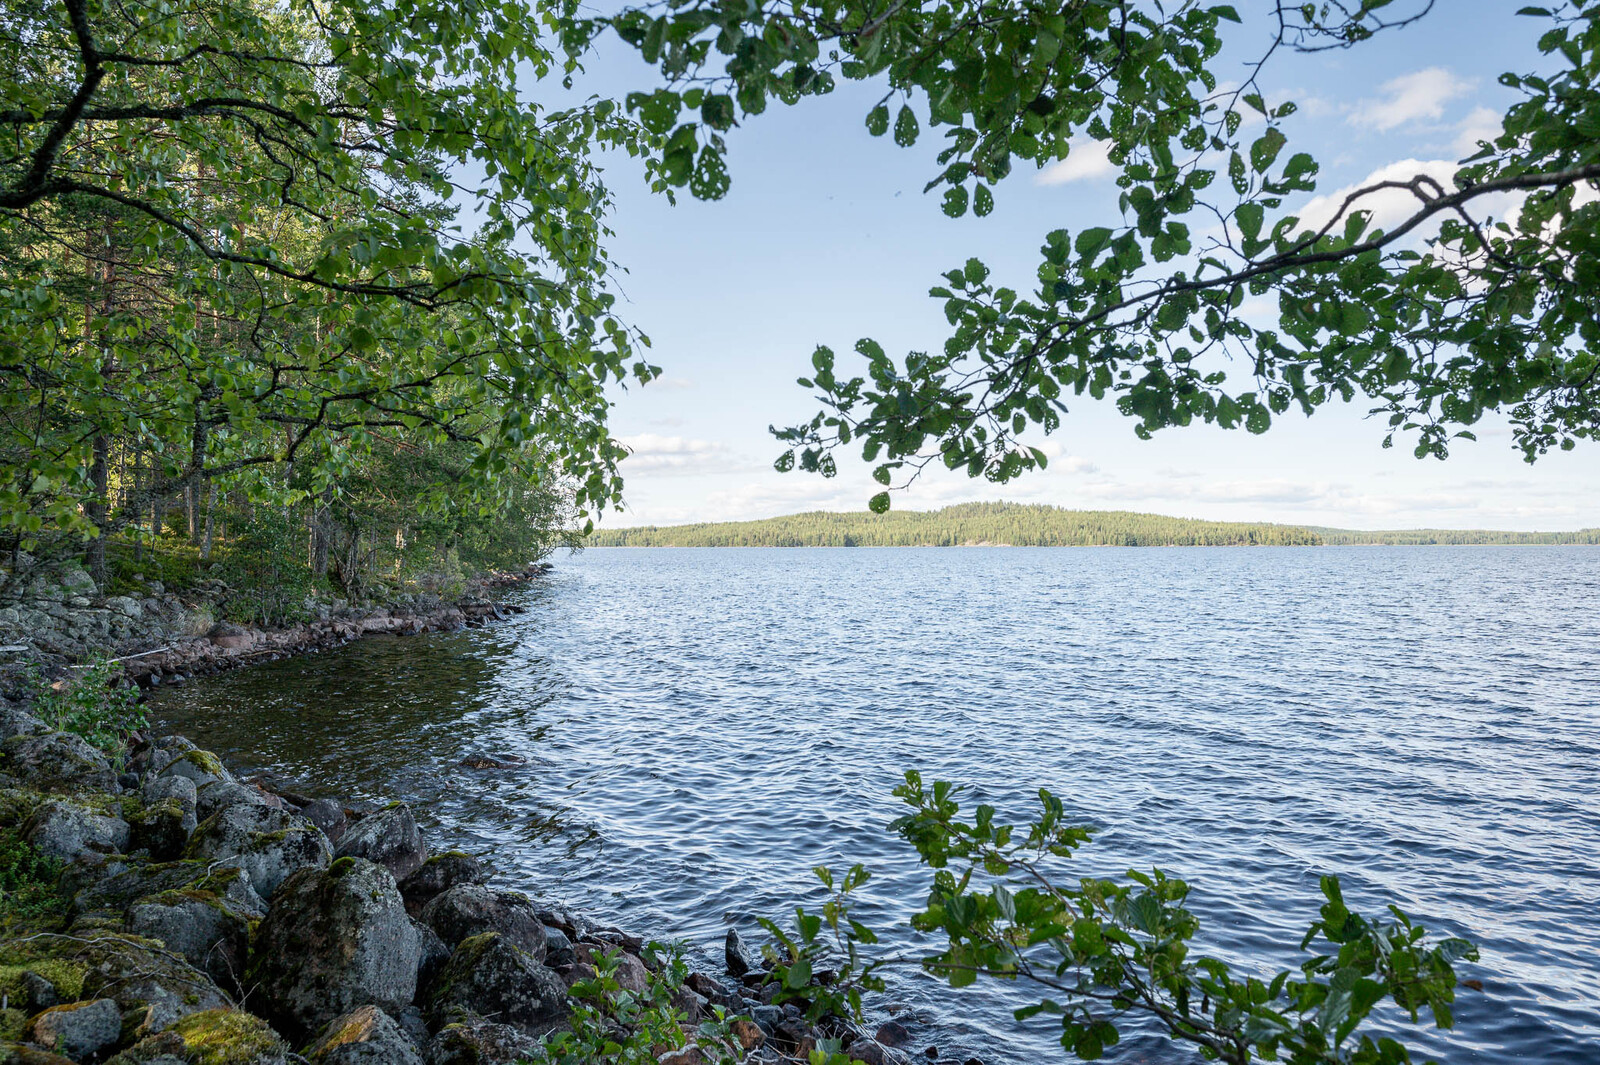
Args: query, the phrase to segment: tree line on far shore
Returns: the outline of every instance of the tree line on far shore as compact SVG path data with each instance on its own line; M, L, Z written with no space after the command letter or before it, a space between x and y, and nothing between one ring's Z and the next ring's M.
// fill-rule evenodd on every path
M1098 546L1276 546L1600 544L1600 528L1566 532L1520 532L1436 529L1369 531L1263 523L1218 522L1122 511L1083 511L1045 505L1002 503L964 503L933 511L896 511L885 514L816 511L761 520L596 530L585 542L594 547L943 547L986 545L1026 547Z

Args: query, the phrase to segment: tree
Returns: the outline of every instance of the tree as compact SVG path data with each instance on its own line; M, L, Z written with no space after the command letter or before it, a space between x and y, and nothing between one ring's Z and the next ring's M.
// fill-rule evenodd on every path
M997 184L1020 162L1043 166L1065 157L1084 136L1106 145L1119 174L1121 216L1078 231L1047 234L1033 292L999 285L976 258L948 272L930 294L942 301L952 329L942 351L892 358L870 338L856 344L865 372L841 371L833 350L817 348L810 378L823 409L806 423L775 432L789 447L777 465L834 474L836 449L856 443L884 486L935 461L1001 482L1047 461L1023 434L1056 429L1072 396L1113 397L1140 435L1201 421L1261 434L1280 413L1364 397L1389 418L1385 446L1410 433L1418 456L1441 456L1490 410L1507 413L1527 459L1600 433L1596 310L1600 160L1600 3L1525 8L1549 69L1501 77L1523 97L1505 113L1501 129L1445 183L1425 174L1354 190L1325 217L1299 217L1295 200L1315 191L1318 165L1311 153L1291 151L1281 125L1295 103L1265 98L1258 75L1276 54L1352 47L1435 14L1433 0L1345 0L1300 4L1277 0L1247 26L1234 6L1207 2L979 0L811 0L776 6L697 0L629 9L608 22L667 78L668 86L627 100L645 126L666 138L665 179L708 195L726 187L721 136L739 116L831 91L838 78L878 81L887 91L866 117L867 129L905 146L940 128L947 143L929 183L949 215L990 212ZM1229 31L1262 35L1270 41L1244 84L1224 88L1214 66ZM1397 191L1415 200L1410 217L1386 230L1372 225L1372 198ZM1271 322L1240 314L1247 296L1277 296ZM1517 207L1497 218L1486 206L1512 193Z

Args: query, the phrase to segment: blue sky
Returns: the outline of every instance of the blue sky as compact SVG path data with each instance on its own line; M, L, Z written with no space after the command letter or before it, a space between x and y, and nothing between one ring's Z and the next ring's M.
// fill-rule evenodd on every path
M859 457L842 455L837 479L772 470L779 449L766 428L808 418L817 406L796 383L819 342L846 353L858 337L872 336L892 352L932 348L946 336L941 305L925 294L941 272L977 254L1003 283L1030 290L1043 235L1062 225L1074 230L1116 218L1114 175L1091 144L1051 171L1020 168L998 189L996 210L987 218L947 219L921 187L934 172L935 137L906 150L866 134L862 120L883 87L845 84L830 97L772 109L731 132L732 193L711 204L651 195L631 160L611 160L606 177L617 194L615 254L629 272L621 283L624 315L653 338L652 360L665 370L659 382L616 392L615 429L635 452L625 463L627 508L604 518L605 525L748 519L812 509L861 509L874 489ZM1170 430L1142 442L1111 405L1083 398L1044 443L1052 465L1004 487L936 471L894 497L897 508L924 509L972 499L1006 499L1094 509L1127 509L1218 519L1253 519L1373 528L1427 525L1543 529L1600 525L1600 472L1593 445L1526 465L1502 422L1482 425L1477 444L1461 441L1447 462L1414 459L1408 446L1381 449L1382 427L1362 402L1281 419L1265 438L1207 427ZM1269 95L1296 100L1301 109L1286 128L1293 149L1311 151L1322 164L1321 190L1330 193L1382 171L1448 173L1511 98L1495 79L1504 70L1538 70L1540 21L1514 16L1519 2L1440 0L1428 20L1348 52L1282 56L1265 74ZM585 87L606 92L650 85L650 73L613 43L590 62Z

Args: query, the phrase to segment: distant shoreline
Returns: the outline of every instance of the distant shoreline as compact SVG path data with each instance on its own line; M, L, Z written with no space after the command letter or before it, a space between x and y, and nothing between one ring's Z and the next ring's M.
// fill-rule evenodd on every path
M816 511L761 520L595 530L586 541L590 547L757 547L780 548L817 547L855 548L886 547L1232 547L1285 546L1600 546L1600 529L1554 532L1431 529L1367 530L1260 522L1220 522L1123 511L1080 511L1048 506L1005 503L968 503L933 511L903 511L884 514Z

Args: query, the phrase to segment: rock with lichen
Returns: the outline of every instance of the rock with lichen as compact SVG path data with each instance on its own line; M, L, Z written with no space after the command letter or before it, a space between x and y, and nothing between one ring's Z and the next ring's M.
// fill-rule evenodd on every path
M293 1054L281 1037L261 1018L235 1008L219 1008L193 1013L163 1032L145 1038L108 1061L105 1065L165 1065L170 1060L192 1065L287 1065L304 1060Z
M222 864L234 864L248 871L252 886L264 897L269 897L285 879L300 869L326 867L332 858L332 849L323 833L309 822L285 811L264 806L234 805L223 808L199 824L190 839L186 854L188 858Z
M520 1029L511 1025L491 1021L474 1014L465 1014L440 1029L426 1047L424 1058L426 1065L504 1065L530 1058L538 1050L538 1042Z
M415 915L432 899L450 889L460 885L488 883L489 872L476 857L461 851L448 851L430 857L412 873L400 881L400 888L409 910Z
M436 978L427 1003L436 1023L444 1024L463 1012L471 1012L536 1033L544 1030L566 1015L566 987L558 976L500 934L490 932L469 938L458 945L448 964Z
M302 869L283 882L256 934L246 975L252 1002L286 1033L298 1039L313 1035L333 1019L362 1005L375 1005L394 1013L409 1005L415 994L421 947L392 876L384 868L364 859L345 857L325 869Z
M207 974L220 987L238 991L247 958L251 930L260 913L247 910L220 892L196 884L138 900L127 908L125 922L129 931L142 937L161 940L168 949L181 954L191 965Z
M118 1043L122 1030L122 1011L114 1000L102 998L89 1001L65 1004L46 1009L29 1020L24 1031L26 1041L77 1060L96 1059Z
M177 753L157 774L164 777L180 776L191 780L198 790L207 784L222 781L232 782L233 778L215 755L209 752L193 748Z
M467 883L451 888L430 901L421 911L420 918L436 931L446 944L455 945L468 938L487 932L497 932L537 962L543 962L548 949L545 926L538 920L534 904L523 893Z
M368 1005L335 1019L321 1033L305 1055L313 1065L422 1065L421 1055L397 1022L377 1007Z
M122 852L129 848L130 826L121 818L101 813L83 804L64 800L51 800L40 805L29 818L23 829L23 837L40 854L65 861L72 861L86 854L106 854Z
M114 794L120 790L115 771L104 754L79 736L62 732L47 732L42 734L13 736L0 743L0 770L29 787L44 791L69 794L87 792Z
M341 857L348 856L365 858L387 868L399 882L421 867L428 858L428 849L408 805L402 802L370 814L345 830L340 840L337 853Z

